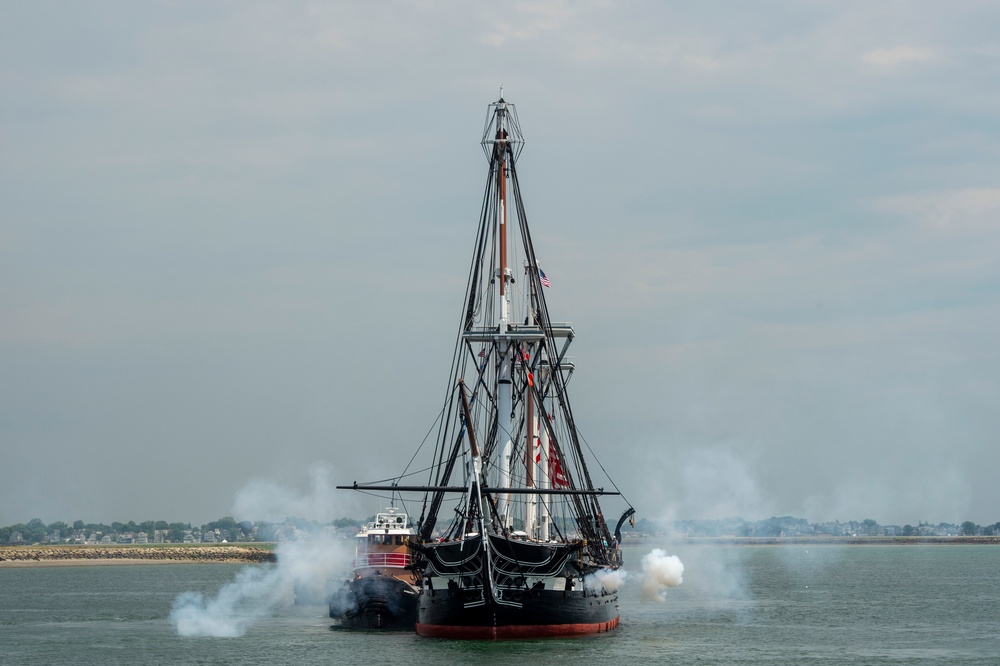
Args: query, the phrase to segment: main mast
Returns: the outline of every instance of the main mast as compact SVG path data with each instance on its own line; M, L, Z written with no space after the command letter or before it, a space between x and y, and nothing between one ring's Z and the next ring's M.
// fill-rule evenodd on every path
M511 342L507 334L510 322L510 296L507 285L512 281L512 275L508 262L508 219L507 182L509 177L508 160L514 160L512 146L521 144L520 132L514 133L517 121L511 122L511 114L501 92L501 98L493 105L492 121L495 126L492 141L488 141L489 123L483 138L483 146L492 145L491 163L496 181L496 221L499 264L495 277L499 296L499 312L495 347L499 355L497 399L497 431L501 444L498 465L498 486L504 488L511 486L511 458L514 447L512 434L514 427L512 416L512 366L513 358ZM497 513L502 531L509 529L509 495L504 494L497 498Z

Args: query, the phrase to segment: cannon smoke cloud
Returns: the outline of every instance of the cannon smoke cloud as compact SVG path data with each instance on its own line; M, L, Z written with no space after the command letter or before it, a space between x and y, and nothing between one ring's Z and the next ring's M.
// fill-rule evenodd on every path
M198 592L184 592L175 599L169 618L179 635L189 637L241 637L256 623L295 603L297 596L308 596L310 601L325 600L329 592L326 586L350 565L350 547L322 531L308 533L299 541L280 543L276 550L277 562L274 566L250 566L243 569L212 598ZM312 490L304 495L281 487L273 483L251 482L237 496L237 506L266 506L271 515L292 516L306 507L321 507L328 514L334 507L326 501L331 484L327 483L325 471L315 467L311 472Z
M628 576L627 572L621 569L617 570L603 569L585 577L584 582L584 586L586 590L595 592L603 589L609 592L613 592L619 589L626 580Z
M642 561L642 587L644 600L661 603L665 602L666 589L676 587L683 582L684 565L676 555L668 555L661 549L656 548L646 555Z

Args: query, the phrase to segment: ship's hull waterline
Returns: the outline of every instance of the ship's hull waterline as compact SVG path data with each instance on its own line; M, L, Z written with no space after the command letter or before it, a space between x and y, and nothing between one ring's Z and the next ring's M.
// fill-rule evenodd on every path
M619 606L617 592L595 595L578 591L569 592L546 590L521 597L520 605L512 607L484 601L476 605L467 599L467 590L446 590L425 591L420 598L416 630L419 636L460 639L516 639L583 636L610 631L616 628L619 622Z

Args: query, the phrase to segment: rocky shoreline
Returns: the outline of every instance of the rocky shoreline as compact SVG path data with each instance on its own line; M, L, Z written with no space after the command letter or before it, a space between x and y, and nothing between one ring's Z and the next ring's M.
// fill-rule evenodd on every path
M256 546L230 545L208 546L22 546L0 547L0 567L11 566L93 565L106 564L161 564L184 563L267 563L276 561L275 552Z

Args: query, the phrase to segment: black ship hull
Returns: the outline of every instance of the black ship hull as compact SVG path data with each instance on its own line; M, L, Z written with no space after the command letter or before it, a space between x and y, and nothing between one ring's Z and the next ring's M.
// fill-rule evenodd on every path
M389 576L372 575L359 578L348 582L332 596L329 606L330 617L339 620L339 625L344 628L368 630L413 630L417 617L418 593L412 586L401 580Z
M605 632L616 628L619 622L618 593L595 594L578 591L569 592L546 590L529 594L526 590L518 600L512 596L509 604L489 599L470 599L469 590L444 590L424 592L420 599L416 630L419 635L431 637L469 639L512 639L579 636Z
M418 634L431 637L474 639L506 639L587 635L609 631L617 627L619 620L618 594L598 586L585 587L582 579L587 571L578 558L582 547L578 544L546 544L512 540L496 536L490 536L488 553L481 538L477 536L461 542L426 544L419 548L426 559L426 574L439 584L426 584L419 600L416 628Z

